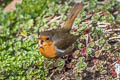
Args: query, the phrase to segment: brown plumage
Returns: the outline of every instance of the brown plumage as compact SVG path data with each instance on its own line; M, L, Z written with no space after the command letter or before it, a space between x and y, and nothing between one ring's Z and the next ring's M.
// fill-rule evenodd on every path
M83 4L81 3L76 3L73 8L71 13L69 14L67 19L64 25L64 28L68 30L70 30L72 26L74 21L78 14L82 9L83 8Z
M64 28L50 30L48 31L40 32L39 34L39 38L38 42L39 46L39 50L43 56L48 57L46 58L51 58L60 57L70 53L73 49L72 43L73 44L75 42L78 37L79 36L76 36L69 33L71 32L69 32L72 26L74 21L78 14L82 9L83 8L83 4L81 3L76 3L73 8L70 14L69 14L67 19L63 27Z

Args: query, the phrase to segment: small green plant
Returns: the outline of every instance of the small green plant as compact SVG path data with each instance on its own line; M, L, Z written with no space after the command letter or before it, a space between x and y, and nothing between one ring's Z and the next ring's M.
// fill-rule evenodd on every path
M52 2L54 3L54 1L48 0L47 1L43 0L23 0L22 4L20 5L16 5L16 10L12 12L7 12L9 13L4 12L0 9L0 48L0 79L5 80L32 80L30 79L39 80L47 80L47 68L46 70L43 66L44 59L45 60L39 52L38 50L37 41L37 32L41 26L46 25L44 24L45 22L43 18L42 20L42 17L48 9L48 5Z
M65 61L61 59L57 61L56 64L57 68L60 70L62 70L65 65Z
M106 44L104 47L105 50L110 50L111 46L111 45Z
M116 20L119 25L120 23L120 14L118 15Z
M87 48L86 51L87 54L92 54L92 48Z
M78 72L82 72L82 69L83 71L86 67L88 65L84 62L78 62L76 65L76 71Z
M115 52L115 56L119 56L118 57L120 56L120 52Z

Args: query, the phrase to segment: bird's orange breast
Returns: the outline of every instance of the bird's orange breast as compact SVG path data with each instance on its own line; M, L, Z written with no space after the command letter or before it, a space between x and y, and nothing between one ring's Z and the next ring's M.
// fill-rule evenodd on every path
M39 50L44 57L49 58L54 58L58 56L58 54L57 54L55 49L54 48L54 43L52 42L46 42L46 44L39 48Z

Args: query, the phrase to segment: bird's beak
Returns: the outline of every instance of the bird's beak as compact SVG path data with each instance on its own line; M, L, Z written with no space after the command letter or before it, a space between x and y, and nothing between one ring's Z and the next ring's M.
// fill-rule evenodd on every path
M42 46L43 45L39 42L41 41L38 41L38 48L41 48Z

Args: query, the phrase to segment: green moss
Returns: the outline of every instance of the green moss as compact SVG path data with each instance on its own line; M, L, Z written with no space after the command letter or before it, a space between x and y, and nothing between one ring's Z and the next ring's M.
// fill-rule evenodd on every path
M51 0L45 1L47 0L23 0L22 4L15 7L17 7L15 11L6 13L7 12L3 12L0 10L0 49L0 79L5 80L28 80L32 79L37 80L47 80L47 68L46 70L43 66L44 59L40 53L39 53L37 45L37 37L34 36L37 36L37 32L39 28L43 24L44 26L44 21L42 20L42 16L44 15L47 10L48 12L48 6L51 2ZM37 25L36 27L35 23L41 20L38 27ZM53 0L52 2L54 2Z

